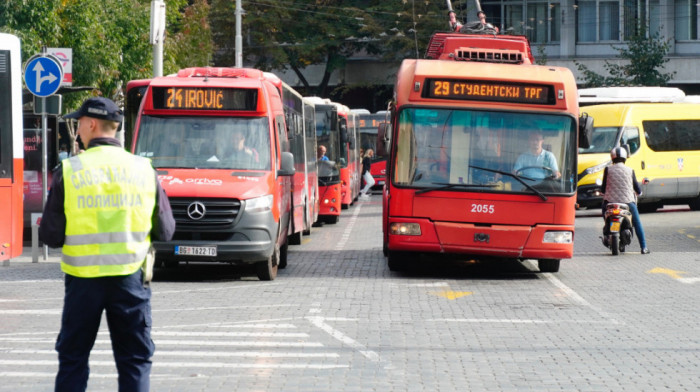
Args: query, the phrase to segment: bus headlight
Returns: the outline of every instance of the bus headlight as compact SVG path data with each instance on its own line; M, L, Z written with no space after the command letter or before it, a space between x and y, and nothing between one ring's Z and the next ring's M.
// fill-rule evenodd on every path
M245 207L245 212L255 212L270 211L272 207L273 199L273 195L268 195L259 197L246 200Z
M404 235L417 236L421 235L420 225L417 223L392 223L390 226L390 234L397 235Z
M573 233L570 231L548 231L544 233L543 242L546 243L573 243Z

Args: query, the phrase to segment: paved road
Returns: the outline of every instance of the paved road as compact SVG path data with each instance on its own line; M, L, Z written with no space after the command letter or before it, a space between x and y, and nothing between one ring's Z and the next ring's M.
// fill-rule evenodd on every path
M700 382L700 262L700 213L677 208L642 216L652 254L640 255L636 242L625 255L614 257L598 241L601 218L590 211L578 212L574 259L563 261L559 274L538 273L536 263L490 263L422 258L423 264L402 273L389 272L381 252L380 203L378 195L345 211L339 224L314 229L301 246L290 247L289 266L273 282L259 282L253 272L221 265L193 265L157 270L153 285L154 339L157 346L152 379L152 391L660 391L696 391ZM32 265L29 252L0 271L0 391L50 391L58 362L53 347L59 326L63 279L56 261L58 253L52 249L49 260ZM91 358L90 391L116 391L116 375L106 330L101 332Z

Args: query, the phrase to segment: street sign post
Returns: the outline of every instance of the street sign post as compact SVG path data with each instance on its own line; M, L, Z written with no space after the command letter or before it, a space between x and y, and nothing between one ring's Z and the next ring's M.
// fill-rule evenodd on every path
M41 98L42 103L41 107L46 109L46 97L51 96L57 92L61 85L63 78L63 68L61 62L54 56L46 53L42 53L31 57L27 62L24 71L24 80L28 90L34 95ZM48 169L47 115L45 109L42 114L42 209L45 206L48 192ZM48 247L44 245L44 259L47 259Z

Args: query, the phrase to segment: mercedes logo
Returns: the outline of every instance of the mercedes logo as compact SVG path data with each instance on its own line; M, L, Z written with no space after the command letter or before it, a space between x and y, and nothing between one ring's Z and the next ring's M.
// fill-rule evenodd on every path
M198 201L196 201L189 204L187 208L187 214L191 220L199 220L204 217L206 212L206 208L204 204Z

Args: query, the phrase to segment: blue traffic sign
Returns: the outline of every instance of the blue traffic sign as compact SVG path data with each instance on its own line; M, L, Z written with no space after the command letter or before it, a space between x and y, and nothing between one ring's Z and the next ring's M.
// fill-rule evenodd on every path
M57 92L61 84L63 77L63 69L59 60L52 56L48 55L34 55L27 63L24 73L24 77L25 83L29 91L36 96L41 97L45 97L50 96Z

